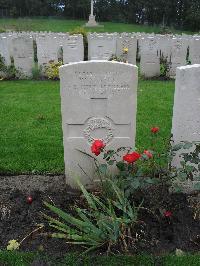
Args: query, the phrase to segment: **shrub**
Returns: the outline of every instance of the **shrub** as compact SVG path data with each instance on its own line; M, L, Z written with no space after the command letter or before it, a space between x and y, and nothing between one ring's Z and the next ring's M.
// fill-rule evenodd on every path
M155 148L156 144L156 141L159 136L159 128L154 126L151 130L151 148L145 150L141 152L134 150L130 147L122 147L116 150L107 150L105 145L100 145L101 140L95 140L91 147L91 151L97 156L93 157L97 170L98 175L101 182L102 189L102 193L106 193L110 194L109 190L109 186L104 181L104 177L110 178L116 182L120 188L124 190L127 197L131 196L138 190L146 189L151 186L160 185L165 186L169 186L171 181L171 176L169 170L167 166L171 157L167 155L170 147L166 147L167 153L163 154L157 153ZM111 176L109 169L114 167L118 168L115 172L114 176ZM100 164L96 157L100 155L104 161L104 162ZM165 145L169 146L170 142L171 141L167 141Z
M180 159L180 167L171 169L173 177L173 189L178 192L178 191L182 191L183 186L186 182L189 187L188 188L188 189L193 190L200 190L200 178L199 174L200 168L200 142L185 142L183 141L178 144L173 146L172 149L172 156L178 156Z
M128 63L127 54L128 56L128 51L129 49L125 47L125 49L124 47L121 54L118 58L117 56L113 54L109 60L110 61L116 61L121 62Z
M58 80L59 78L59 67L63 65L64 64L60 61L58 62L50 61L48 65L46 66L45 66L44 70L45 76L49 79L54 80Z
M16 79L21 75L20 71L16 69L13 62L13 58L11 58L11 64L10 66L6 66L5 64L5 60L0 54L0 79L3 80L7 80Z
M163 56L163 54L160 58L160 76L167 79L169 78L170 64L168 61L168 58Z
M36 80L40 80L42 75L41 70L40 66L39 68L37 64L36 63L32 70L32 79Z
M7 32L2 28L0 28L0 33L2 33Z

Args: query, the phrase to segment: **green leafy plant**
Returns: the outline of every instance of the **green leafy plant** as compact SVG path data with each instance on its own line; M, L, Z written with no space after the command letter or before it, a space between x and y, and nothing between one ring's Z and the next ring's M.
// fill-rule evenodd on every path
M13 58L11 58L11 65L7 66L5 64L5 60L0 54L0 79L3 80L7 80L18 79L18 78L21 74L19 70L16 69L14 65Z
M42 72L40 66L39 68L37 64L36 63L32 69L32 79L35 80L40 80L42 76Z
M177 191L181 191L182 189L182 184L186 182L188 182L194 191L195 190L200 190L200 174L199 176L200 168L200 142L195 141L191 142L190 142L183 141L178 144L174 145L172 148L172 157L179 157L180 161L180 167L176 168L172 166L172 174L175 181L174 183L175 185L175 190Z
M169 78L170 64L168 61L168 58L163 56L163 54L160 58L160 76L167 79Z
M60 209L45 202L45 205L60 218L59 220L43 214L49 221L50 226L59 231L58 233L53 233L51 237L67 239L68 243L82 245L86 246L87 248L86 252L102 247L107 247L109 252L112 246L119 245L123 251L128 251L128 247L132 245L135 240L134 231L134 227L137 222L139 207L135 207L134 204L130 203L125 194L115 183L110 180L107 182L109 182L115 196L115 200L107 198L104 200L87 191L82 184L78 180L78 184L86 200L88 205L87 209L83 209L76 207L75 210L77 214L77 218L61 210Z
M6 32L5 29L4 29L0 27L0 33L2 33Z
M44 70L45 76L49 79L54 80L58 80L59 78L59 67L63 65L64 64L60 61L58 62L50 61L48 65L46 66L45 66Z
M128 59L127 57L129 49L125 47L124 49L123 47L122 54L119 56L117 56L114 54L110 57L109 61L115 61L119 62L128 63Z

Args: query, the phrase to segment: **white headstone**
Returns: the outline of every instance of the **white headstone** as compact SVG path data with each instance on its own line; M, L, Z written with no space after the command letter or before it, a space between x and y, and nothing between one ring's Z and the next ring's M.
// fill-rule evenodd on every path
M160 52L160 56L167 60L167 62L170 62L171 50L171 46L170 48L171 42L171 36L169 35L159 35L158 38L158 47Z
M188 65L190 66L179 67L177 68L176 77L176 85L174 101L173 120L172 131L174 140L176 144L182 141L200 141L200 65Z
M171 39L171 58L170 75L171 77L175 77L176 73L176 68L181 66L185 66L186 64L186 58L187 54L188 42L185 42L183 38L175 38L175 37Z
M63 48L63 60L64 64L75 62L79 62L84 60L84 51L83 36L81 35L71 35L73 36L69 36L65 41L62 46Z
M108 60L110 59L112 55L116 55L117 39L117 34L109 34L105 33L99 34L94 33L92 34L88 34L88 59L91 60Z
M11 60L10 56L11 57L8 40L8 37L2 36L0 38L0 55L3 57L5 65L8 66L11 64Z
M140 40L140 45L141 52L140 50L141 55L140 64L140 68L141 74L147 78L155 77L160 75L160 61L158 49L158 43L155 37L148 37Z
M59 62L58 61L59 41L59 40L57 37L57 36L50 34L45 34L43 33L36 36L37 50L38 65L42 67L46 65L51 61Z
M76 186L73 177L80 176L82 184L90 184L96 181L94 161L86 155L78 151L79 150L91 154L91 145L95 139L100 139L104 141L108 149L115 149L123 146L134 147L135 143L136 125L137 95L137 82L138 80L137 67L132 65L117 62L97 61L92 61L88 62L82 62L65 65L60 68L61 91L62 123L64 143L64 151L66 182L73 187Z
M135 65L136 65L136 61L137 47L137 39L135 35L131 34L123 33L117 37L117 44L116 53L117 57L121 57L123 53L124 48L128 48L127 57L128 64L129 63Z
M172 128L172 132L173 136L174 144L178 144L181 142L196 142L200 143L200 65L190 65L188 66L178 67L176 73L176 85L174 101L173 119ZM178 185L182 187L183 192L189 193L195 190L195 185L199 185L199 181L194 177L199 177L200 171L196 171L198 172L193 172L194 178L192 181L189 177L186 181L180 181L182 179L174 180L174 184L178 183ZM176 168L183 168L181 163L184 159L181 154L185 153L187 154L194 151L195 145L193 147L176 151L172 162L172 166ZM192 165L192 163L186 161L187 165ZM198 165L193 165L196 167Z
M34 63L34 57L33 42L33 38L31 37L25 37L22 36L20 37L13 38L12 42L13 54L15 68L19 70L25 77L31 77L32 75L32 70Z
M190 48L189 58L191 62L191 64L200 64L200 38L199 38L195 37L197 38L193 38L190 40L190 44L189 48Z

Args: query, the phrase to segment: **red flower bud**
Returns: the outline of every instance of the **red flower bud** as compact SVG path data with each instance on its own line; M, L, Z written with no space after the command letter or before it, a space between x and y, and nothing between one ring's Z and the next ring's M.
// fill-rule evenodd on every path
M33 200L34 199L30 196L28 196L27 199L26 199L28 204L32 204Z
M153 158L153 155L150 151L146 150L145 149L144 153L147 157L148 156L149 159Z
M132 163L138 160L141 156L139 153L135 152L129 154L127 154L123 156L123 160L129 163Z
M170 211L165 211L164 214L165 217L171 217L172 216L172 212Z
M155 134L160 130L159 127L153 127L152 129L151 127L151 132Z

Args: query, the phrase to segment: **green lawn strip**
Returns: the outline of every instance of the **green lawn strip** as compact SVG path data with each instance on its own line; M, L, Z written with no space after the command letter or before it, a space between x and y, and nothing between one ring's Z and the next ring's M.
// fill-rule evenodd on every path
M86 21L72 20L59 19L37 18L27 18L9 19L0 19L0 27L2 30L19 31L43 31L64 32L68 32L73 30L78 27L85 25ZM159 33L162 29L158 26L151 26L135 24L116 23L108 22L101 22L105 27L86 28L87 31L94 32L134 32ZM170 29L171 32L177 33L181 33L181 31L173 30L175 29ZM189 34L191 32L185 32Z
M88 255L80 257L78 253L70 253L62 258L54 258L53 256L49 256L45 254L39 254L27 252L7 251L0 251L0 265L9 266L29 266L33 261L37 261L38 265L41 263L52 263L49 265L65 266L90 266L94 265L99 266L119 266L123 265L130 266L200 266L200 255L196 254L193 255L189 254L182 256L168 255L159 257L155 257L151 255L141 255L127 256L123 255L101 256Z
M162 260L163 262L163 266L199 266L200 264L200 255L196 254L197 255L188 255L190 254L182 256L169 255L165 257L164 256Z
M35 254L26 252L8 251L0 251L0 265L5 266L29 266L31 264L35 257Z
M113 266L119 266L123 265L130 266L153 266L154 264L154 258L151 256L144 255L128 256L118 255L112 256L86 256L77 260L77 257L67 256L64 258L62 262L60 262L59 266L70 265L77 266L84 265L84 266L88 265L93 266L91 265L100 266L108 266L106 265Z
M0 111L0 171L3 172L19 173L28 172L35 172L39 171L41 173L48 172L61 173L64 169L63 155L62 136L61 124L60 105L59 86L59 82L50 82L46 81L42 82L30 81L14 81L10 82L0 82L0 96L1 100Z
M0 108L0 173L4 174L8 173L12 174L31 173L64 173L63 149L60 106L59 82L47 81L0 81L0 97L1 101ZM141 152L145 149L151 149L150 130L152 126L160 126L160 133L155 145L161 152L164 148L163 142L160 138L169 138L171 129L171 122L173 101L174 85L174 81L161 82L163 81L149 81L139 80L138 97L137 128L137 135L136 146Z
M174 89L174 81L156 81L140 80L138 90L138 99L137 122L137 128L136 147L142 150L154 148L159 151L165 150L166 142L170 138L171 134L172 118L173 111ZM160 131L153 146L152 145L151 135L150 129L155 126L160 127Z

